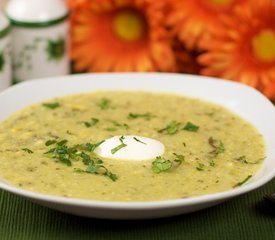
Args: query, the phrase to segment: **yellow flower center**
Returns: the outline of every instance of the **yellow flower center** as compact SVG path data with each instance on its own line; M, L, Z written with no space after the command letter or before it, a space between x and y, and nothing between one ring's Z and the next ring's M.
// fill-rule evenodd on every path
M114 20L114 29L116 34L122 39L127 41L131 41L136 40L140 38L144 32L144 20L142 16L136 12L128 10L124 10L119 12L118 12Z
M215 5L224 6L228 5L233 1L231 0L210 0L210 2L211 2Z
M257 36L255 36L252 43L254 52L254 53L258 59L265 61L271 61L275 60L275 33L273 30L267 29L266 30L262 30Z

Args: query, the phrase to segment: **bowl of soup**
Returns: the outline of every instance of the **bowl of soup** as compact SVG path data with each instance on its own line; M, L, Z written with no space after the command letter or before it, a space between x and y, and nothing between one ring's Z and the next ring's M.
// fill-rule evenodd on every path
M215 205L229 199L256 189L271 180L275 174L275 109L273 104L257 90L239 83L213 78L181 74L135 73L84 74L33 80L18 84L0 93L0 188L26 198L41 205L72 214L90 217L118 219L139 219L164 217L187 213Z

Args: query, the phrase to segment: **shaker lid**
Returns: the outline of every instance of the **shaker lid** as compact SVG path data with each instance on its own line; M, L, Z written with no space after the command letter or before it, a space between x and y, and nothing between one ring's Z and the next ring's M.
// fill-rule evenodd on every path
M5 9L7 15L10 19L23 22L42 22L51 21L62 17L68 14L68 10L66 5L66 1L62 0L46 0L42 1L34 0L10 0Z

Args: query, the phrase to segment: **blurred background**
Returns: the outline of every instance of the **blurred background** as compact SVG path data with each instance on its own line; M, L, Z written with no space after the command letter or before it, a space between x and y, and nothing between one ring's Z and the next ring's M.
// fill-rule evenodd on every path
M154 0L59 0L65 3L69 13L69 49L70 73L97 72L173 72L212 76L244 83L258 89L272 101L275 102L275 2L270 0ZM1 1L1 8L4 9L8 1Z

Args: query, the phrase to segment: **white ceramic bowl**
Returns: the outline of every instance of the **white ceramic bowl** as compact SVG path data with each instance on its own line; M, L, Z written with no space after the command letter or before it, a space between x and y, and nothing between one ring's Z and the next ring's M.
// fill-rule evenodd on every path
M138 90L155 91L175 93L198 98L220 104L241 116L253 124L264 137L267 147L266 157L262 167L254 177L246 184L237 188L222 192L183 199L161 201L143 202L112 202L76 199L71 199L41 194L20 189L8 184L2 180L0 186L2 189L27 198L39 204L65 212L77 215L92 217L118 219L137 219L154 218L170 216L186 213L209 207L236 196L246 193L259 187L271 180L275 175L275 108L268 99L256 90L245 85L228 81L217 79L197 76L178 74L161 74L128 73L124 74L89 74L59 77L28 81L14 86L0 93L0 120L4 119L11 114L26 106L36 102L55 97L74 93L85 92L90 92L96 90Z

